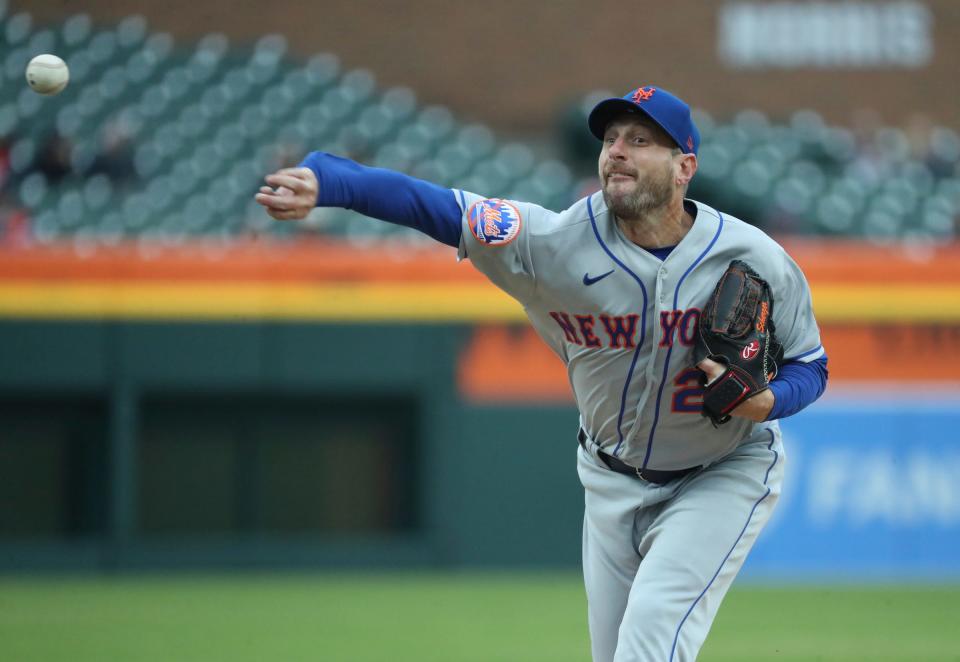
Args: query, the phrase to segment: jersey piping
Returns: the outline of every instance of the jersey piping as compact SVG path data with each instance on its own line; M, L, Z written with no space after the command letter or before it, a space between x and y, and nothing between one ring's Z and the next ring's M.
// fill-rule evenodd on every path
M736 539L707 585L689 608L677 627L669 658L670 662L674 660L681 630L693 610L711 587L732 553L740 542L748 527L758 506L768 497L771 491L768 481L770 473L779 459L779 453L773 448L776 438L773 431L768 429L771 439L767 448L774 454L773 460L768 468L764 478L763 484L766 488L763 494L754 504L740 533Z
M671 341L668 347L664 363L663 373L655 402L653 422L650 430L646 452L641 469L646 468L651 455L655 432L658 424L662 394L666 383L670 361L674 345ZM710 251L718 240L724 225L723 215L718 211L719 224L714 236L705 249L686 270L678 281L674 291L673 310L677 310L680 287L687 276L703 259Z
M643 297L643 301L641 325L641 334L629 368L622 392L617 424L618 442L612 454L617 455L623 444L624 440L622 426L626 405L626 398L639 354L645 341L646 325L646 314L648 302L647 291L641 279L618 258L613 253L601 238L592 207L592 199L587 197L587 208L594 234L600 246L617 265L625 271L637 282L641 289Z
M785 360L799 360L817 353L818 352L822 352L822 344L808 351L795 356L786 358Z

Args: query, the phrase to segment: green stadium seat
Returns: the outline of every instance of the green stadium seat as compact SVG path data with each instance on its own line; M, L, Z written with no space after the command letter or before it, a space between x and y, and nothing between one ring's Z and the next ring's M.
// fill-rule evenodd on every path
M803 149L803 139L787 126L772 126L769 131L768 135L771 143L782 153L787 160L793 160L801 157Z
M716 125L714 118L707 112L701 109L691 109L691 115L693 120L701 134L701 145L709 139L713 132Z
M545 203L557 204L558 200L563 205L573 201L568 199L572 187L574 183L571 171L565 164L555 160L547 160L539 163L532 172L531 178L536 188L542 191L543 199Z
M948 211L943 208L931 208L924 211L921 217L921 227L928 232L930 236L940 239L948 240L957 237L956 219L957 215L955 210Z
M741 128L730 125L724 125L717 128L711 138L711 142L716 145L722 147L730 154L730 158L737 161L752 146L749 135L746 131Z
M492 197L504 197L514 183L493 158L489 158L478 163L473 172L464 183L462 187L477 194Z
M92 37L86 50L94 66L103 65L114 58L119 52L117 35L111 30L105 30L97 33Z
M23 79L24 71L29 61L35 54L25 45L21 45L9 50L6 54L3 61L3 77L7 82L22 81Z
M725 180L731 171L733 163L733 158L728 148L715 142L711 141L700 148L698 156L698 168L697 177L715 181Z
M18 46L26 42L33 29L33 20L31 15L26 12L18 12L5 20L3 28L4 45L8 47Z
M61 229L68 233L78 229L82 224L84 216L86 210L83 197L80 191L74 186L62 187L58 193L58 201L56 209L59 223Z
M748 159L734 167L732 173L732 183L736 191L745 196L758 200L766 196L772 187L774 175L768 163L757 159ZM792 179L781 180L778 190L782 186L789 191L796 191L798 187Z
M119 47L122 49L128 50L139 46L144 40L147 34L147 21L142 15L132 15L126 17L119 22L116 29L116 33Z
M447 180L446 184L450 185L461 179L471 171L479 159L476 153L459 141L452 141L443 145L437 150L434 161L437 167L444 175Z
M113 185L108 177L102 173L93 175L86 180L83 186L83 195L85 206L89 209L99 213L109 206L113 198Z
M337 79L340 73L340 63L338 58L334 55L327 53L322 53L311 56L302 69L306 76L307 82L310 88L314 90L324 90L333 84Z
M769 140L770 124L769 118L765 114L760 111L749 109L745 109L737 113L734 118L733 125L742 131L748 136L750 141L756 143L761 143Z
M855 139L852 133L848 130L836 127L831 127L824 132L819 145L819 153L824 163L836 165L848 163L856 156L857 149Z
M56 33L51 29L43 29L32 33L27 42L27 48L29 52L33 54L48 53L53 53L57 51L58 41L56 37Z
M958 176L941 179L937 184L935 189L938 196L943 196L952 201L955 209L960 209L960 172Z
M403 242L430 241L412 230L368 220L352 212L318 210L303 224L274 224L251 199L265 172L297 162L306 150L322 149L485 195L520 197L557 210L568 205L575 183L569 167L536 154L524 145L499 143L489 129L479 124L460 125L446 107L419 107L414 92L404 86L378 91L375 77L366 69L343 70L337 56L323 52L298 63L289 55L285 37L269 34L250 46L231 46L226 36L212 32L185 48L176 48L170 35L149 32L145 18L131 14L114 25L96 28L87 14L77 14L54 26L37 25L26 11L8 17L8 5L0 0L0 89L11 89L0 102L0 136L11 137L16 196L34 212L39 242L74 236L81 251L98 237L107 244L128 236L176 244L189 235L228 237L251 232L276 234L337 233L358 244L388 238ZM960 205L960 137L952 128L934 128L925 160L915 158L905 132L890 127L877 132L876 154L863 156L850 130L829 126L815 110L800 110L780 124L761 111L745 109L724 123L697 108L694 117L702 133L699 174L690 193L739 216L779 229L836 236L862 234L878 240L940 241L954 237ZM106 127L117 121L128 127L135 141L134 168L139 181L117 184L101 174L54 184L32 170L37 150L55 130L73 139L72 162L77 173L88 173L102 146ZM23 66L34 52L56 52L67 59L74 80L84 80L84 86L72 86L53 103L23 88ZM598 90L576 106L578 131L593 103L612 94ZM216 169L210 165L227 162L231 167Z
M517 143L511 143L502 147L493 157L495 166L503 172L508 179L516 180L525 177L531 172L536 160L532 150L524 145Z
M492 131L483 125L477 124L471 124L461 127L455 137L456 143L460 145L472 154L474 159L479 160L487 157L492 154L495 148L496 144Z
M87 42L92 33L92 21L87 14L76 14L66 19L61 28L61 36L62 42L67 50L68 54L73 52Z
M913 188L921 195L928 195L933 191L935 184L935 177L928 166L924 163L919 161L910 161L903 164L899 170L898 176L910 183Z
M812 161L803 160L793 161L787 170L788 176L802 181L810 190L813 195L820 195L824 190L827 185L828 180L822 168Z
M879 209L868 212L863 219L862 232L869 239L878 243L887 243L896 238L902 234L904 220L902 216L892 212Z
M379 102L379 106L382 111L390 117L392 123L397 124L412 120L417 108L415 93L410 88L399 86L386 90L381 97Z
M125 236L125 227L120 213L116 211L107 211L106 213L98 214L95 221L92 225L96 230L97 235L101 242L108 245L117 245Z
M16 103L9 101L0 105L0 136L7 137L13 136L15 127L17 127L19 120Z
M773 143L767 143L759 142L757 146L749 150L747 154L741 159L741 165L744 161L757 162L766 170L770 177L776 177L785 171L790 160L784 149L781 148L779 144Z
M422 129L422 125L410 125L401 130L396 141L388 143L379 149L374 156L374 165L381 167L405 171L410 171L415 165L428 156L433 147L428 136Z
M27 137L16 139L10 149L9 158L10 168L13 173L20 175L27 173L33 165L39 149L37 142L33 138Z
M821 198L817 204L815 218L815 222L820 234L835 235L844 235L850 233L857 218L858 206L842 195L833 193Z
M25 86L19 89L16 97L17 129L17 135L28 136L41 140L50 130L50 126L53 122L54 116L50 111L53 107L48 99L37 94Z
M42 245L50 244L60 239L63 234L59 225L57 212L53 209L47 209L36 214L33 218L31 226L34 241Z
M49 188L46 178L41 172L34 172L26 175L19 186L18 196L22 203L29 209L35 209L39 208L47 196Z
M799 179L788 178L778 181L773 187L773 200L779 208L796 218L804 217L812 208L814 201L814 195L807 183ZM758 173L761 169L754 169L752 174ZM765 184L769 187L769 181ZM758 198L761 196L753 196Z
M906 134L900 128L886 127L877 130L877 144L881 151L882 156L888 160L897 163L906 161L910 156L910 146Z

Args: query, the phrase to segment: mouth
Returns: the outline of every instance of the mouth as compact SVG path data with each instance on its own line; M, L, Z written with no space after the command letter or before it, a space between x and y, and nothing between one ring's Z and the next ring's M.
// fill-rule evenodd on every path
M632 181L636 179L635 175L629 173L614 171L616 172L611 172L606 175L607 182Z

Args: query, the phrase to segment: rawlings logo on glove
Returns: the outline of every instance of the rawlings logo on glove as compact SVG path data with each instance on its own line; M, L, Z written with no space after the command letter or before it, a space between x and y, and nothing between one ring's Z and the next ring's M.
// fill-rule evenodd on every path
M704 375L703 415L710 418L716 426L731 420L730 412L747 399L767 389L770 381L774 378L783 356L783 349L776 337L772 318L773 302L769 285L746 262L734 260L720 279L705 307L700 318L697 340L693 353L695 365L707 358L725 365L726 369L721 376L708 384Z

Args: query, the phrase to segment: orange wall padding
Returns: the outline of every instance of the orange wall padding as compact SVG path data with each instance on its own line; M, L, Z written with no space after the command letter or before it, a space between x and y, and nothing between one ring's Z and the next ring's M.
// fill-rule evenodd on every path
M0 250L0 279L98 279L199 280L329 280L334 281L355 280L437 280L480 281L484 277L475 270L456 263L453 248L431 244L416 248L404 243L386 243L371 247L359 247L335 240L312 240L285 243L248 241L227 245L198 243L170 248L159 245L104 247L78 252L73 246L59 246ZM802 267L811 282L878 283L931 282L960 284L960 243L928 247L894 245L878 246L863 242L792 239L781 242Z

